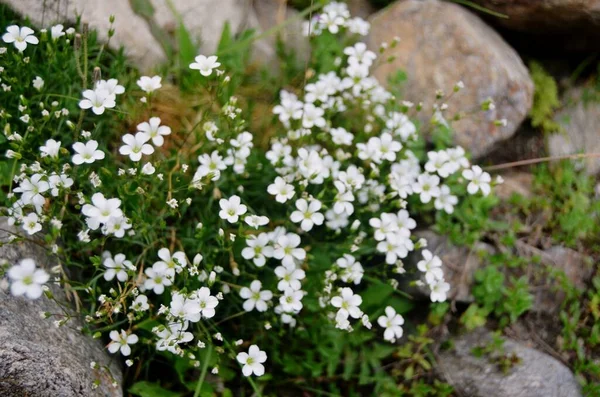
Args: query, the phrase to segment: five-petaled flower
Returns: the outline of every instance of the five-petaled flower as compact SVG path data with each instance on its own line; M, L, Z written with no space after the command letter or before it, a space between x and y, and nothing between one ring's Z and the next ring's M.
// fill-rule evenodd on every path
M25 295L28 299L36 299L40 297L43 291L42 286L44 284L49 280L49 275L42 269L37 269L34 259L26 258L21 260L18 264L11 267L8 271L7 275L11 282L10 290L12 295L17 296Z
M125 330L118 331L114 330L109 333L111 341L108 346L109 352L113 354L118 352L119 350L123 356L129 356L131 353L131 349L130 345L136 344L139 339L137 335L133 334L129 334L129 336Z
M115 94L111 94L107 89L103 88L98 88L94 90L85 90L82 94L83 98L79 103L79 107L83 109L92 109L93 113L97 115L103 114L106 108L113 108L116 106L115 99Z
M247 208L245 205L241 204L241 200L239 196L235 195L227 199L222 199L218 202L221 208L219 215L222 219L226 220L231 223L235 223L239 220L239 216L244 214L247 212Z
M189 65L190 69L199 70L203 76L208 76L212 74L213 69L218 68L221 64L217 62L218 56L211 56L207 57L203 55L198 55L195 59L195 61Z
M267 361L267 356L266 352L260 350L257 345L250 345L248 353L240 352L237 356L237 361L243 365L242 372L244 376L249 376L253 374L257 376L261 376L265 373L265 369L263 363Z
M15 47L19 52L23 52L26 48L28 43L34 45L39 43L38 37L33 36L34 32L31 28L27 27L20 27L16 25L12 25L7 28L7 32L1 37L5 43L13 43Z

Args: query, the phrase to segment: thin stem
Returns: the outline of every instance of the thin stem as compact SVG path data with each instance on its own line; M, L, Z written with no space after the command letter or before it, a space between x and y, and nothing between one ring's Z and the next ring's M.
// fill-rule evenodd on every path
M203 365L201 373L195 390L194 397L198 397L200 394L202 387L207 371L209 362L212 352L212 344L208 344L207 350L208 349Z
M486 170L491 171L503 169L511 168L524 165L536 164L538 163L555 161L569 159L576 159L589 158L600 157L600 153L589 153L585 154L578 154L558 156L552 156L530 159L506 163L485 167Z

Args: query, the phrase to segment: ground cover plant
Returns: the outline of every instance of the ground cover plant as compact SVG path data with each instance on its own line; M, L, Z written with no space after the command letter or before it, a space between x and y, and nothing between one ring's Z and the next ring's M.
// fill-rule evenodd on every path
M343 3L330 3L305 25L313 50L307 64L283 70L279 77L245 73L251 35L233 39L226 28L217 55L184 52L156 75L143 75L127 65L122 54L107 50L85 26L53 26L37 32L2 8L1 89L0 177L2 213L22 232L13 241L39 238L61 264L49 270L29 259L0 265L10 293L30 299L53 298L45 285L56 281L63 286L77 310L43 314L61 328L75 315L85 318L84 333L105 341L107 350L124 363L127 392L138 396L276 395L282 390L329 395L452 395L452 388L433 373L437 334L449 324L448 285L439 258L427 249L427 241L415 237L416 228L432 227L449 235L459 244L472 245L492 230L505 232L504 226L487 218L495 205L492 176L470 161L465 150L450 143L452 115L445 115L446 100L460 100L461 82L449 93L422 93L437 104L426 126L415 121L421 105L403 101L394 85L388 90L370 76L396 42L384 43L377 54L360 41L368 33L369 23L351 16ZM477 300L460 318L465 327L480 325L488 318L511 324L529 309L525 281L515 281L505 288L490 269L477 277L484 289L497 284L498 294L475 293ZM265 110L253 97L253 83L278 81L262 94L273 100L258 123L252 118ZM565 341L572 349L584 327L572 308L561 321L572 325ZM558 214L562 240L575 245L583 231ZM416 286L427 291L431 304L416 303L408 291ZM494 105L492 98L482 105L482 113ZM109 371L90 362L91 371ZM425 309L427 316L407 316ZM579 367L594 365L582 358Z

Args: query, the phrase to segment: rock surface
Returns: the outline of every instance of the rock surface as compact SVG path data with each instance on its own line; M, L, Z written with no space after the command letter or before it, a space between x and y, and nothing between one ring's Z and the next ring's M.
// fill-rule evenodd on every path
M310 55L310 45L307 37L303 36L303 19L298 16L298 11L286 6L286 1L278 0L261 0L254 2L254 12L250 17L249 24L257 29L257 33L263 33L280 24L286 23L286 25L278 32L255 42L253 56L256 61L264 64L272 61L276 61L276 49L277 36L286 44L286 49L292 51L298 61L305 61Z
M29 18L35 26L47 28L56 23L74 23L77 13L81 15L82 22L89 24L90 28L97 30L99 39L105 42L108 38L108 31L110 26L109 17L115 15L115 33L110 42L112 48L124 47L126 55L134 64L142 69L148 69L166 60L165 54L161 46L153 35L147 22L141 17L135 14L127 1L121 0L30 0L0 0L18 13Z
M487 264L481 259L481 253L495 253L497 249L488 243L479 242L472 248L453 245L448 238L429 230L425 230L414 233L419 238L425 238L428 243L427 249L442 259L442 267L445 278L451 287L448 293L448 299L463 303L470 303L474 301L471 291L474 285L476 271ZM521 257L531 258L535 256L539 257L542 265L564 272L565 276L577 288L584 288L586 282L593 274L593 262L590 257L566 247L556 246L543 250L533 247L518 240L515 244L516 254ZM541 266L532 260L530 268L531 272L526 269L504 269L506 277L520 277L527 272L534 300L532 311L552 314L558 311L564 298L564 293L557 293L559 283L550 279L546 272L534 271ZM415 295L424 297L429 296L428 286L419 287ZM417 257L415 261L421 259Z
M166 0L150 0L137 2L134 10L131 1L125 0L0 0L21 15L28 17L37 28L48 27L56 23L75 23L76 13L81 14L82 22L88 23L91 29L96 29L100 40L105 42L108 38L107 33L110 27L109 16L115 15L114 29L115 33L110 42L111 47L116 48L124 47L126 56L142 71L148 71L166 61L166 54L161 42L169 41L176 46L176 31L181 20L201 53L208 55L216 52L225 23L229 24L232 35L236 35L247 29L254 29L259 33L267 30L286 18L298 14L293 10L286 7L284 2L277 0L263 0L255 2L248 0L171 0L172 8ZM302 35L301 20L291 21L282 31L283 38L292 49L301 55L308 52L308 41ZM254 59L264 64L269 64L275 58L274 35L254 43L257 55Z
M367 42L372 49L378 49L382 42L391 42L395 36L400 38L399 44L386 52L386 56L395 56L394 62L382 64L373 71L382 84L400 68L408 74L408 80L403 87L404 99L416 102L423 101L428 107L420 112L422 121L427 122L432 116L431 106L436 90L441 89L449 94L457 81L463 81L466 87L449 101L447 115L475 111L473 116L464 118L453 124L457 143L470 149L474 157L480 157L489 152L496 143L512 136L532 105L533 84L526 68L516 52L492 29L477 16L457 5L433 0L408 0L397 2L368 18L372 26ZM477 112L483 102L491 97L495 100L496 108L485 113ZM503 127L494 125L493 120L506 119L507 125Z
M558 156L582 153L600 153L600 130L598 127L600 124L600 103L591 101L586 102L583 98L583 91L580 89L575 89L565 93L563 103L567 103L567 106L557 114L556 118L564 130L550 136L548 140L548 148L551 156ZM600 156L596 156L578 160L589 174L596 174L600 172Z
M467 247L456 246L451 243L448 238L429 230L415 232L416 238L425 238L427 241L427 249L435 255L439 256L442 261L442 267L445 279L450 285L450 290L448 293L448 300L455 300L459 302L472 302L474 299L471 293L471 289L474 283L474 274L483 264L480 258L479 251L495 252L491 245L483 243L477 243L472 250ZM419 293L425 296L429 296L429 290L427 286L419 287Z
M503 183L494 187L494 193L503 201L510 199L513 194L516 194L528 198L532 198L531 186L534 179L533 174L525 172L514 171L500 174L504 180Z
M575 28L600 29L600 0L474 0L479 4L490 10L505 14L509 18L494 18L494 22L509 28L522 31L543 33L548 32L567 32L571 29Z
M121 384L122 378L121 370L115 360L106 353L101 342L85 336L75 329L82 323L73 319L60 328L54 327L52 319L40 319L40 312L63 313L61 307L44 296L37 300L30 300L24 297L14 297L0 288L0 396L68 397L75 396L122 396ZM8 240L10 234L16 232L14 228L8 226L5 218L0 218L0 262L6 261L11 264L27 257L34 259L38 266L42 266L47 269L55 264L54 260L49 256L41 246L31 242L1 245ZM65 302L65 293L59 286L49 285L53 294L59 300ZM111 372L90 368L91 361L95 361L100 365L108 365ZM99 387L92 390L92 384L99 379ZM113 378L117 385L116 389L112 386Z
M200 44L200 49L202 53L207 55L212 54L216 51L225 24L229 23L233 35L240 33L249 26L249 19L253 12L250 0L171 0L172 10L166 0L150 0L154 10L153 20L165 31L172 32L177 28L180 18L193 40Z
M574 397L581 396L580 388L573 374L565 365L548 355L533 349L511 339L506 339L504 343L504 354L515 354L521 361L505 374L499 370L496 364L490 362L490 357L475 357L472 353L472 349L484 345L491 340L491 335L488 331L481 329L453 340L454 345L451 350L440 353L438 359L439 373L459 391L460 395L475 397Z

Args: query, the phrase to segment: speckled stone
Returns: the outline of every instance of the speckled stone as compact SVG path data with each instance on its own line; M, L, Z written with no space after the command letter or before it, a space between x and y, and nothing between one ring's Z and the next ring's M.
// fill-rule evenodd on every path
M123 395L121 388L122 376L120 367L115 359L107 354L102 343L80 333L76 328L82 325L79 320L73 320L63 327L55 327L52 319L44 319L40 318L40 312L61 313L62 309L57 303L44 296L36 300L30 300L24 297L14 297L0 288L0 396L32 396L41 397L102 396L119 397ZM0 218L0 262L16 263L23 258L33 258L38 266L47 270L56 263L43 247L32 241L6 244L10 235L19 231L7 224L6 218ZM69 307L64 290L56 285L50 285L50 289L55 297ZM91 361L110 366L110 372L90 369ZM100 382L99 387L92 390L93 383L97 378ZM113 378L118 383L116 388L112 386Z

